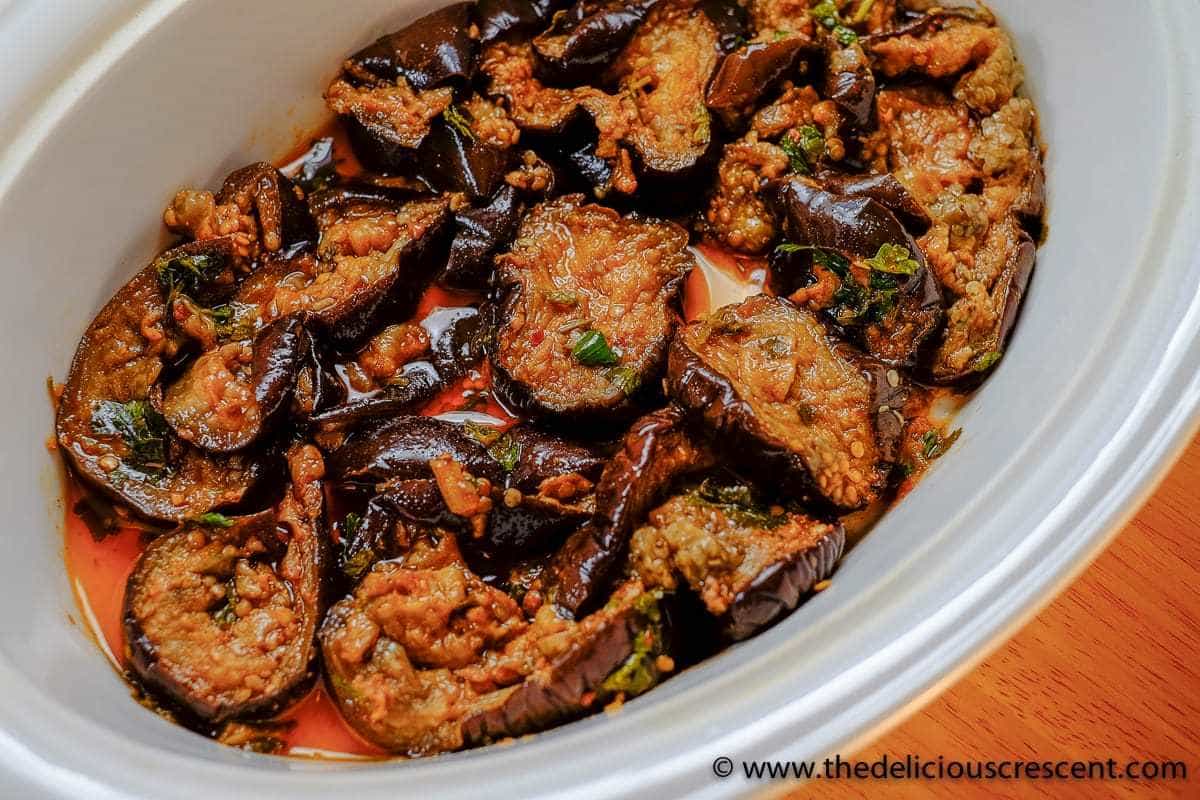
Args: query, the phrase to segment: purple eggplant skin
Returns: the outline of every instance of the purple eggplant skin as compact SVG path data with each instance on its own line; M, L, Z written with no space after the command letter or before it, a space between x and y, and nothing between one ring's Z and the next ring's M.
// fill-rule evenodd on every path
M355 426L371 420L376 420L414 413L421 404L430 400L448 384L436 367L426 361L415 361L405 365L401 370L398 381L375 394L340 403L312 415L310 421L325 430L337 430Z
M385 208L398 208L411 201L430 197L429 193L418 189L377 184L365 178L356 178L347 182L312 193L308 199L309 207L315 218L319 219L361 206Z
M475 201L491 198L504 183L504 178L512 166L514 151L510 148L500 148L485 143L465 134L442 120L437 120L417 151L416 174L437 192L463 192Z
M329 473L331 480L343 485L374 486L388 481L433 477L428 461L448 453L473 476L486 478L498 486L503 480L503 469L487 452L484 446L467 435L460 426L450 422L425 416L401 416L355 431L329 458Z
M234 202L237 198L247 197L251 200L258 218L262 245L266 251L281 258L288 258L314 246L317 240L316 225L303 199L303 194L292 181L269 163L259 162L239 169L229 175L215 199L220 204Z
M748 12L743 5L733 0L702 0L699 7L708 17L718 32L718 47L723 54L729 54L750 36L750 21Z
M634 529L678 477L712 467L716 459L707 444L695 438L686 428L686 415L679 407L672 405L641 417L630 428L617 452L604 469L596 489L595 512L591 522L571 535L552 560L547 573L548 586L555 605L565 614L576 618L598 604L623 562Z
M881 204L898 217L915 237L928 231L931 221L924 208L891 173L857 175L823 171L814 176L814 180L823 188L834 193L856 198L869 198Z
M594 483L598 480L607 460L596 448L559 438L529 424L519 424L507 432L520 453L516 466L506 477L505 486L528 494L537 492L540 484L548 478L574 473Z
M836 194L800 177L776 182L768 188L768 202L781 220L784 233L790 240L837 252L849 258L867 259L875 257L886 244L905 246L919 266L915 273L905 277L899 284L896 321L904 333L884 330L864 333L864 346L871 355L893 366L911 368L917 365L926 343L941 327L945 317L945 305L941 289L926 262L922 250L894 213L868 194L857 196ZM799 255L803 258L808 254L784 254L772 261L772 280L776 293L788 293L786 283Z
M706 90L705 102L707 107L730 127L734 126L738 119L752 111L763 97L794 71L801 56L814 48L812 42L804 37L794 36L777 41L748 43L725 55L711 79Z
M1023 230L1018 245L1007 253L1005 265L995 285L1005 287L1003 306L992 339L994 343L990 350L1002 353L1018 319L1020 311L1036 262L1037 244ZM981 382L995 365L981 371L970 366L960 371L940 370L936 363L927 378L932 382L941 385L955 385L968 388Z
M850 128L857 130L869 129L873 121L873 112L876 88L876 80L867 57L858 43L842 46L830 39L826 62L826 73L824 81L824 96L833 101L843 113Z
M470 35L473 3L461 2L440 8L422 17L400 30L385 36L351 56L349 61L356 66L386 81L393 82L402 77L418 92L452 83L466 84L473 74L478 44Z
M461 527L462 520L449 512L446 508L436 482L431 477L390 481L367 502L357 528L349 531L342 529L344 537L338 559L339 569L349 580L358 581L378 560L398 556L402 550L393 534L397 521L407 521L454 530Z
M336 373L333 358L316 336L306 335L307 345L303 352L292 399L292 415L305 424L315 415L345 403L348 395L348 389Z
M451 245L449 258L438 280L439 284L450 289L468 291L483 291L489 286L493 269L492 258L513 239L524 205L513 186L503 185L485 204L465 209L455 213L456 231Z
M436 308L419 323L428 335L430 342L430 361L446 381L452 381L466 374L470 368L479 363L486 354L488 332L484 315L474 306Z
M413 413L419 405L431 399L440 391L465 374L484 357L487 343L487 332L483 316L473 307L437 308L420 322L429 336L432 351L428 360L414 361L403 366L399 378L377 393L327 408L311 416L311 421L327 429L342 428L369 420Z
M664 652L669 633L665 629L666 616L660 612L659 601L641 602L641 598L654 596L646 593L630 602L624 602L599 624L588 639L571 648L543 673L529 677L496 706L478 711L462 722L463 739L469 744L478 745L532 733L587 714L608 700L612 693L606 685L606 680L632 659L640 658L654 680L661 678L654 664L656 654ZM646 641L652 642L648 651L643 647Z
M474 10L474 18L479 31L479 41L483 46L499 40L527 36L545 29L555 8L560 4L557 0L477 0Z
M734 642L746 639L781 619L797 607L801 600L812 591L815 584L831 576L845 549L845 528L838 522L832 533L821 538L817 544L785 561L770 565L757 576L751 585L736 596L727 612L722 616L721 624L725 637Z
M327 309L310 313L311 325L332 345L343 350L352 349L387 323L405 319L415 310L422 294L433 281L445 260L453 233L453 217L445 200L419 202L437 203L441 207L431 212L434 216L422 233L391 252L397 263L390 273L363 288L356 289L351 295ZM387 257L384 252L376 257Z
M605 71L629 41L649 11L659 0L577 0L569 8L555 14L548 29L533 39L536 77L551 85L575 85L588 82Z
M166 296L175 288L201 305L214 306L226 301L237 290L238 276L235 268L238 259L235 238L231 235L199 241L189 242L169 249L158 256L151 265L157 272L159 285ZM193 264L198 260L203 265L198 274L186 268L180 269L175 266L180 259L189 259ZM181 274L186 282L176 286L176 280Z
M331 554L324 519L324 493L319 471L320 456L312 445L294 447L288 457L291 481L275 509L233 519L231 527L204 529L208 541L199 545L186 527L156 539L144 550L127 582L123 612L123 627L129 649L131 667L139 682L190 723L220 724L232 719L269 718L303 695L317 677L316 631L326 609ZM245 700L235 691L224 691L210 684L206 693L202 673L207 657L217 658L218 652L203 649L225 638L229 623L216 619L218 605L205 582L213 577L233 582L238 561L255 562L260 569L265 565L285 587L296 632L262 690ZM215 618L185 626L166 622L165 630L155 630L165 618L154 613L158 604L179 604L177 616L186 613L195 619L206 611ZM167 592L144 591L156 570L181 569L190 575ZM192 648L163 648L162 635L183 631L197 635ZM179 663L180 656L189 652L204 654L197 664ZM214 550L222 541L243 551L234 556ZM247 639L256 636L254 628L240 634Z

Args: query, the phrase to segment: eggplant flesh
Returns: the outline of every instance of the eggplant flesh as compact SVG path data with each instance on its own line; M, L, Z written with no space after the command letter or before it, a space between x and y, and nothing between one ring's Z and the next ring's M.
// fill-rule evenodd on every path
M647 524L637 529L631 540L629 569L647 585L674 592L684 584L698 595L709 614L718 619L727 640L744 640L779 620L798 605L818 581L828 578L844 549L845 531L839 522L825 523L801 513L777 509L773 511L746 501L732 490L746 487L721 487L710 493L707 482L686 494L675 496L649 514Z
M162 414L171 428L181 439L210 452L225 453L243 449L257 442L270 431L288 409L304 357L310 345L300 317L287 317L269 324L259 331L253 342L237 342L223 345L198 357L181 377L166 390L162 403ZM214 399L211 392L219 384L222 388L221 397Z
M871 382L861 369L828 334L816 316L781 299L761 294L735 306L727 306L679 331L672 343L668 371L669 394L710 434L732 463L766 482L841 511L854 511L874 499L885 484L888 470L879 457Z
M633 581L622 587L603 610L576 624L558 620L549 607L528 622L510 596L486 583L467 569L448 535L434 548L422 547L400 562L377 563L353 595L336 604L320 630L323 657L333 694L346 719L366 739L391 752L415 756L455 750L537 730L594 711L619 693L631 696L651 687L660 677L658 659L664 640L657 598ZM434 593L443 598L437 614L409 615L414 597L428 598Z
M826 262L827 279L839 282L838 291L832 295L828 317L833 324L857 330L864 347L872 356L895 366L910 368L916 366L926 343L940 330L945 317L941 288L926 262L922 249L890 210L864 190L862 196L838 195L800 177L775 183L768 196L788 240L845 258L841 276L834 273L835 265ZM775 291L791 292L815 257L811 251L791 253L784 250L771 261ZM858 266L866 275L865 284L850 271L850 266ZM889 252L903 254L902 262L882 258Z
M324 608L322 595L327 563L319 453L312 446L300 446L289 455L291 482L277 509L212 525L194 524L149 543L129 579L125 595L124 626L133 671L141 683L170 706L201 722L217 724L233 719L271 716L295 698L314 680L315 633Z
M287 257L316 244L316 226L303 200L303 194L290 179L269 163L259 162L239 169L228 176L216 198L218 204L235 204L243 210L253 209L259 228L259 236L263 249L272 254Z
M121 501L147 520L174 522L240 502L265 474L271 458L263 452L223 457L210 456L181 442L172 433L154 403L165 358L172 357L177 344L162 324L167 312L162 293L159 270L152 264L120 289L95 318L80 341L56 413L56 437L60 449L75 474L114 500Z
M357 205L323 216L319 253L321 261L314 276L303 287L287 290L286 311L306 312L313 327L333 345L349 349L386 324L407 318L414 310L425 288L432 282L446 255L454 226L446 199L421 199L398 207ZM357 234L365 229L372 246L364 252Z
M495 393L509 406L553 422L601 421L626 418L637 408L637 398L646 390L652 391L663 366L667 341L679 318L678 304L683 281L696 262L687 248L687 233L673 224L632 216L622 217L610 208L584 204L582 196L569 196L538 205L523 221L511 250L497 258L498 284L492 308L495 322L495 346L491 358Z
M653 506L679 477L709 468L715 461L711 448L687 430L685 413L673 405L643 416L631 426L620 447L603 471L596 489L596 509L591 522L571 535L552 560L547 572L549 592L556 607L573 618L595 607L617 574L627 552L630 535Z
M639 176L680 181L716 155L717 145L705 99L706 88L721 59L720 35L711 18L701 9L685 3L663 2L655 6L611 69L625 96L632 98L631 129L625 137L637 159Z

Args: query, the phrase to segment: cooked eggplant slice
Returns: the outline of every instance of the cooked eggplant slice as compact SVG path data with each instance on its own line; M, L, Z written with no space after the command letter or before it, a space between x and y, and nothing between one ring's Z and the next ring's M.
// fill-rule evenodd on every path
M503 470L499 463L487 453L486 447L466 434L461 426L436 418L421 416L403 416L352 433L343 445L330 455L329 472L332 480L345 484L373 486L387 481L434 477L428 462L447 453L473 475L486 478L497 484L503 481Z
M473 74L477 43L470 33L473 3L461 2L440 8L420 18L399 31L386 35L348 58L347 71L364 71L384 81L395 82L401 78L417 91L424 91L452 83L465 84Z
M355 545L348 553L361 567L365 558L359 551L368 549L381 558L380 537L397 521L433 524L467 533L464 542L471 556L492 561L513 561L541 551L590 515L593 485L603 462L591 449L566 442L522 425L506 432L472 423L464 427L434 418L412 416L395 419L355 433L330 457L331 476L348 487L381 487L380 493L370 502L361 527L363 543ZM457 495L486 497L487 503L460 503ZM446 457L454 464L438 463Z
M456 232L451 246L449 259L439 279L441 285L457 290L478 291L486 289L491 279L494 255L509 243L516 231L522 208L516 189L509 185L504 185L485 204L461 210L455 213Z
M584 204L582 196L569 196L539 205L523 220L511 250L497 259L498 279L496 347L491 357L496 394L514 408L552 420L612 419L634 411L639 388L653 389L664 362L666 343L679 318L677 308L683 280L696 263L687 248L687 233L673 224L632 216L622 217L610 208Z
M728 306L682 329L672 341L668 377L672 397L709 430L730 459L749 473L802 497L814 493L837 509L851 512L874 499L884 485L888 472L880 457L875 428L875 410L871 383L858 365L845 356L814 315L781 299L760 294L735 306Z
M736 0L700 0L700 8L712 23L718 34L718 46L722 54L732 53L750 34L750 19L744 5Z
M420 542L403 560L378 563L351 596L334 605L320 632L325 666L332 692L347 721L365 738L384 749L413 756L448 751L534 730L599 709L621 691L628 697L650 688L659 678L662 633L656 598L634 581L626 585L603 610L578 624L560 620L548 606L529 623L509 594L487 584L465 567L450 536L445 534L435 548Z
M490 96L504 99L510 117L522 131L553 136L562 134L579 115L578 101L575 92L570 89L545 86L534 74L534 58L531 44L526 43L498 43L488 48L481 59L480 72L488 78L487 92Z
M326 428L340 428L369 419L408 414L469 371L484 358L488 335L482 314L472 307L435 308L419 324L411 323L390 326L375 336L359 354L356 361L342 366L359 396L347 403L323 410L310 419Z
M777 292L790 294L797 303L824 312L832 324L858 331L865 348L875 358L897 366L914 367L926 341L940 329L944 316L943 296L919 246L893 213L870 197L853 197L832 193L803 178L794 178L774 185L769 198L783 222L783 231L791 241L771 263ZM795 291L797 261L810 260L809 284Z
M199 242L222 237L231 237L240 265L244 267L261 256L269 254L287 257L315 243L315 225L303 201L303 193L285 176L270 164L260 162L242 168L228 175L217 195L201 190L186 189L178 192L164 213L164 223L171 230Z
M629 570L648 586L673 592L684 584L698 595L709 613L720 620L726 638L735 641L745 639L779 620L796 607L818 581L828 578L842 553L846 534L840 523L821 522L801 513L762 506L744 485L724 485L706 480L686 494L675 496L649 514L648 523L632 534Z
M561 4L558 0L478 0L475 5L474 14L475 22L479 29L479 40L484 46L500 39L519 38L544 30L555 7Z
M57 411L56 432L58 444L75 473L111 498L125 503L148 520L177 521L239 502L262 477L270 460L264 453L224 458L209 456L177 440L152 401L166 359L173 359L178 343L164 326L166 312L157 265L150 265L124 286L95 318L79 343Z
M596 509L592 523L573 534L555 555L547 572L548 591L556 607L573 617L594 607L617 573L627 551L629 539L634 529L678 477L709 468L715 462L711 449L687 431L685 415L677 406L669 406L637 420L625 436L620 448L605 468L596 489Z
M320 454L312 446L299 446L289 456L290 486L277 509L234 520L216 515L149 543L128 581L125 598L124 627L132 669L144 686L199 721L218 724L232 719L269 716L294 699L314 679L315 632L323 610L322 590L327 564Z
M243 449L259 441L288 409L303 359L309 347L308 336L298 316L279 320L263 328L253 342L237 342L224 345L199 356L165 393L162 404L162 413L168 425L183 440L210 452L225 453Z
M514 691L486 698L463 723L464 738L471 744L483 744L535 732L601 709L613 697L629 698L643 693L661 681L670 659L660 659L667 651L667 631L658 596L645 590L641 584L633 580L617 588L605 606L576 624L567 623L567 647L527 677ZM539 625L552 629L551 613L536 616L529 635L537 638Z
M939 14L925 17L919 30L870 39L867 45L875 67L885 78L895 78L913 73L939 80L958 78L953 90L953 96L979 114L993 114L1008 103L1023 80L1023 71L1016 58L1011 39L995 25L966 18L962 15Z
M412 313L424 289L430 284L444 261L452 232L451 213L446 199L415 200L404 205L350 202L341 207L331 206L320 215L321 233L319 252L320 260L310 275L298 275L295 271L286 272L271 301L278 314L307 312L311 322L339 347L350 347L388 322L404 319Z
M537 78L552 84L575 85L585 82L604 72L629 41L658 0L578 0L567 9L556 13L549 28L532 40Z
M454 102L454 89L448 86L421 91L415 88L403 77L388 81L363 70L355 70L352 63L348 63L348 71L331 83L324 95L325 103L344 123L355 154L364 165L377 172L402 174L412 169L418 149L428 136L436 121Z
M815 47L807 37L790 36L779 40L757 41L745 44L724 56L706 89L705 102L708 109L719 116L729 128L736 127L738 120L750 114L765 95L778 85L780 81L793 72L801 56Z
M639 176L651 176L678 180L687 176L709 156L715 155L716 142L713 136L710 116L705 103L705 90L721 58L720 35L711 18L693 0L664 0L656 4L611 69L611 76L618 81L623 95L632 99L631 128L625 138L636 157Z

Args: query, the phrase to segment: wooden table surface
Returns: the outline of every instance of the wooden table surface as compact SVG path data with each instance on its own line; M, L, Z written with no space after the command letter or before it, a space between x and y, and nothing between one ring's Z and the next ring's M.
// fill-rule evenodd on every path
M860 753L842 755L868 761L914 755L955 759L1103 760L1183 760L1190 774L1186 781L1125 782L1001 781L974 783L959 781L885 782L815 781L794 794L793 798L1086 798L1090 800L1113 797L1200 798L1200 438L1196 439L1141 512L1078 581L1011 640L942 696Z

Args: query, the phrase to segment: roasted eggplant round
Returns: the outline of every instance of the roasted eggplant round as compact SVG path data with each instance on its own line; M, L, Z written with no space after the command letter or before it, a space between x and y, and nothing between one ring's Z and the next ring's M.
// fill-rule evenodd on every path
M289 454L290 485L277 509L239 518L208 515L148 544L127 584L124 625L133 670L141 683L170 706L201 722L216 724L239 718L266 717L282 708L315 678L316 630L324 611L323 596L327 558L321 477L324 468L318 451L312 446L299 446Z
M672 224L632 216L624 218L610 208L584 204L581 196L570 196L536 206L523 221L510 251L497 258L498 293L493 307L496 320L495 349L491 357L496 393L513 408L559 422L626 416L636 409L635 399L647 388L652 390L664 364L667 341L679 318L678 303L683 280L694 265L685 232Z
M672 342L668 378L671 396L712 434L731 460L752 473L847 512L860 508L879 495L888 473L879 456L871 381L814 315L782 299L760 294L735 306L728 306L680 330Z

